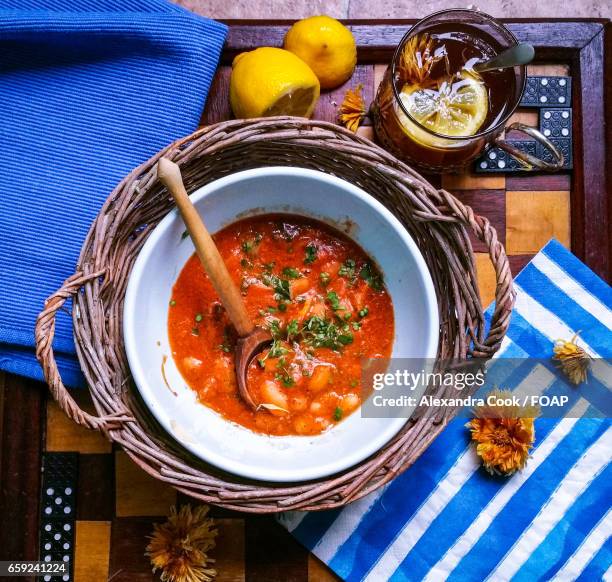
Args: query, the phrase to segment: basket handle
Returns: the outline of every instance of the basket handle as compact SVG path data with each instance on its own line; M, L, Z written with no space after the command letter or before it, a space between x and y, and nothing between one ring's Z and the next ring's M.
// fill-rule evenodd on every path
M495 270L496 278L495 307L488 335L483 342L479 342L477 338L473 337L474 347L473 355L477 357L488 357L495 353L509 326L515 298L515 294L509 262L502 243L498 240L496 229L492 226L487 218L476 214L470 206L464 204L454 196L445 190L437 191L443 196L446 206L452 210L460 222L474 233L478 239L486 245L488 253Z
M104 416L94 416L82 410L73 398L63 383L59 372L52 345L55 332L55 320L57 312L71 296L75 295L84 284L102 275L104 270L89 274L85 275L81 272L75 273L64 282L61 288L46 299L44 308L37 318L35 329L36 356L43 369L45 379L54 398L67 416L80 425L89 429L98 430L106 434L111 430L117 428L124 422L134 419L127 414L120 412Z

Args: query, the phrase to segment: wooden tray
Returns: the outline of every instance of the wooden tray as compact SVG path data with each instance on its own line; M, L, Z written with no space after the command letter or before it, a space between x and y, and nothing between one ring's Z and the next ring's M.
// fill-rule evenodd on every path
M612 107L604 108L612 87L611 35L607 20L509 21L508 26L520 38L536 45L538 62L530 67L530 74L571 75L573 86L573 171L555 174L430 176L431 182L452 191L495 225L506 248L515 274L553 235L606 280L610 275L610 219L606 187L606 167L612 164ZM41 456L44 451L73 451L79 454L74 565L74 580L94 582L112 577L114 582L149 580L153 577L143 551L154 521L161 521L171 504L187 500L171 488L148 477L98 434L83 430L70 422L48 398L44 385L0 373L0 514L4 527L0 533L0 560L37 559ZM221 534L215 554L220 580L329 580L334 576L270 518L213 509L212 514L218 517ZM366 101L370 102L392 53L412 21L349 21L358 44L359 63L352 79L343 87L322 96L314 116L334 122L346 88L363 82ZM229 20L230 30L227 44L201 121L204 125L229 118L228 87L231 60L237 53L258 46L280 45L290 22L265 23ZM485 253L477 252L480 285L485 303L493 297L494 276ZM533 125L538 122L534 111L518 111L516 118ZM372 138L372 130L367 120L359 132ZM85 390L75 394L80 403L87 397ZM609 55L604 69L604 51Z

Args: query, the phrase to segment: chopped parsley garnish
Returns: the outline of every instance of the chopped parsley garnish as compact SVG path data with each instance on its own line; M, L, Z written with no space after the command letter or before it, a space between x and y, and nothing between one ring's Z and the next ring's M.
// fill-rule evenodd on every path
M325 287L329 284L331 278L328 272L321 272L319 276L320 283Z
M306 321L301 330L300 334L306 345L316 348L319 347L325 347L336 350L353 342L353 334L344 326L341 328L331 320L322 318L317 316L313 316Z
M283 373L279 373L281 372L275 374L275 379L280 381L283 385L285 387L290 387L294 385L295 381L291 375L289 375L285 370Z
M369 312L369 310L367 306L358 311L358 316L361 318L363 318L367 316Z
M268 328L274 340L281 339L282 334L280 326L280 320L275 318L270 318L267 322Z
M347 259L341 266L338 271L338 275L342 277L346 278L352 281L355 279L356 273L356 262L352 259Z
M292 267L285 267L282 272L283 275L291 279L296 279L300 277L301 276L300 272L296 269Z
M242 242L241 248L246 254L250 254L254 251L256 246L260 243L264 236L260 233L256 233L255 237L252 239L248 239Z
M305 254L304 263L307 264L311 264L316 260L317 256L317 249L315 245L313 244L308 244L305 248Z
M269 357L276 358L280 357L288 353L288 349L282 345L280 340L274 340L270 350L268 353Z
M290 294L289 281L281 278L273 274L269 273L264 273L262 279L265 285L274 289L276 295L277 300L285 299L286 300L290 300Z
M278 307L278 311L283 312L285 312L287 309L287 303L285 302L279 302Z
M169 304L172 308L173 307L176 305L176 301L174 300L170 300Z
M195 316L195 321L199 323L200 322L203 320L203 317L201 313L197 313Z
M352 322L352 324L353 330L357 331L360 330L362 324L359 322Z
M332 291L331 291L327 293L327 299L330 305L334 311L337 311L341 309L340 300L336 292Z
M240 263L243 268L251 268L252 266L252 262L247 259L243 258Z
M343 412L341 408L340 407L336 407L333 414L333 418L335 421L339 421L341 420L343 416Z
M360 272L360 276L370 287L376 291L380 291L383 286L382 279L373 267L367 262L362 268Z
M287 339L288 341L292 339L294 337L298 335L299 331L299 325L298 320L294 319L288 323L287 328Z
M263 266L263 270L267 273L271 273L275 266L275 261L270 261L272 262L264 263Z

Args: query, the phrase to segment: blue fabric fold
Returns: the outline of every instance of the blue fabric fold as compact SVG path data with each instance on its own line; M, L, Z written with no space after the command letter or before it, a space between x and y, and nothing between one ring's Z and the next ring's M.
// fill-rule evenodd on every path
M122 177L168 143L196 129L214 75L227 30L225 25L205 19L163 0L0 0L0 139L3 151L3 171L0 180L0 311L0 369L41 380L42 374L33 354L35 319L45 300L74 270L82 242L102 203ZM82 383L75 354L70 317L59 315L54 344L62 374L69 386Z

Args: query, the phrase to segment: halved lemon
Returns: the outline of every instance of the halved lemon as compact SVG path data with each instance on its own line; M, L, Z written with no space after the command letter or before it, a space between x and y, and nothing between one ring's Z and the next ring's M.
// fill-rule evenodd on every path
M289 51L273 47L261 47L249 52L237 55L233 62L230 83L230 103L235 116L239 118L248 118L287 115L311 117L320 94L320 85L316 76L309 66L297 56Z
M451 137L468 137L477 133L487 117L488 109L488 95L484 83L476 75L463 70L455 81L442 81L437 88L422 88L416 85L405 85L400 92L400 98L403 104L412 117L422 126L436 133Z

